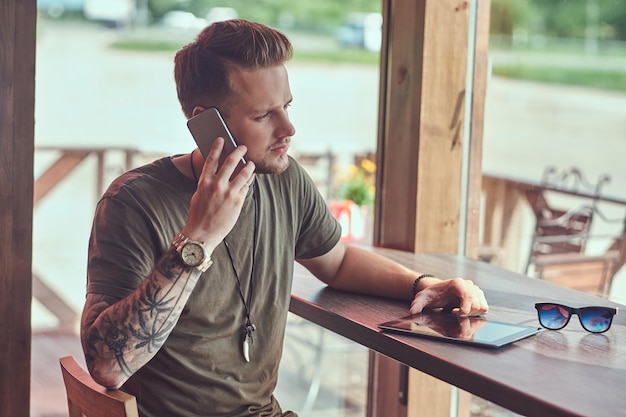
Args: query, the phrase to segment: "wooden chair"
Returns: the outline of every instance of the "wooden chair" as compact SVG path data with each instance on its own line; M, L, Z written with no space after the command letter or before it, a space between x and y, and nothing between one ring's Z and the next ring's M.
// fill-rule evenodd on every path
M138 409L135 397L120 390L109 390L95 382L89 374L76 361L71 355L60 359L60 363L67 394L69 413L69 417L139 417Z
M534 276L589 293L603 297L608 297L614 275L619 268L624 249L624 238L626 230L626 218L609 219L595 206L583 206L564 213L557 218L549 219L538 217L537 225L533 236L531 249L527 267L527 275L534 268ZM604 235L591 233L591 221L594 218L607 224L616 223L620 225L619 231L614 234ZM585 250L588 243L594 240L609 242L605 251L601 253L590 254Z
M304 153L296 154L295 157L299 164L302 165L307 172L312 178L320 192L327 201L331 198L332 191L334 184L334 180L336 160L336 157L330 150L322 153Z
M584 205L569 211L565 211L553 209L549 210L539 210L535 213L536 217L536 224L532 240L529 264L531 264L533 259L544 255L548 255L572 253L584 253L591 230L591 225L593 217L595 211L593 206L588 206Z
M585 253L586 239L590 232L593 219L597 209L602 187L611 180L608 175L601 175L596 183L592 183L586 179L581 170L575 167L560 171L556 167L548 166L543 173L540 187L550 192L545 191L533 192L534 196L528 198L536 217L536 223L531 246L530 258L538 256L571 253ZM555 207L547 201L546 193L566 195L583 200L584 204L579 203L577 207Z
M608 296L614 274L621 266L621 257L623 253L623 246L625 218L609 219L598 209L602 199L601 188L610 181L609 175L601 175L596 183L592 183L586 179L580 169L574 167L560 172L554 167L547 167L543 174L540 186L526 193L536 218L526 269L526 273L583 291L604 297ZM621 225L620 229L609 235L601 235L592 232L592 224L597 225L598 220L605 225L613 223ZM608 241L610 243L604 252L591 254L586 248L591 241L598 242ZM577 205L573 208L562 208L566 201ZM548 197L559 199L561 203L551 204Z

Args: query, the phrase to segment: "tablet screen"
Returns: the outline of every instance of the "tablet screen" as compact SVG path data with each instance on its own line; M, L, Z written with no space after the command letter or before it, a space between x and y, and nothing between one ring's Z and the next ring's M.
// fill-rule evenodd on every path
M542 329L535 327L492 321L484 317L460 317L450 313L438 312L424 312L408 316L380 324L378 327L383 330L389 330L413 335L439 339L449 341L469 344L484 347L497 348L535 334Z

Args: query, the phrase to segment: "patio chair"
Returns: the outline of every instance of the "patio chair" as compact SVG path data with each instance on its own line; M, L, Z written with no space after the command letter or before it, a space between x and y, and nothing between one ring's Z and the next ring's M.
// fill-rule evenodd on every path
M603 197L601 193L602 187L610 181L609 175L601 175L595 184L587 180L579 168L574 167L562 171L550 166L544 170L540 186L526 193L536 219L526 269L526 274L551 281L597 295L608 296L614 275L621 266L623 252L624 218L608 219L599 209ZM592 230L592 225L597 226L599 220L605 226L612 224L621 224L620 230L615 230L611 235L602 235ZM606 249L602 251L589 251L588 247L593 242L597 246L603 242Z
M87 371L82 368L72 356L67 356L60 359L60 364L67 395L69 413L69 417L138 417L138 409L135 397L120 390L109 390L95 382Z
M566 286L606 298L610 292L613 277L621 265L624 247L625 218L607 219L597 206L588 206L584 205L566 212L555 218L542 218L538 215L536 228L533 236L530 254L527 265L527 275L533 268L535 277L548 280ZM594 234L591 230L591 222L593 218L600 219L603 223L621 225L613 234ZM585 249L591 241L604 242L605 250L600 252L590 253Z

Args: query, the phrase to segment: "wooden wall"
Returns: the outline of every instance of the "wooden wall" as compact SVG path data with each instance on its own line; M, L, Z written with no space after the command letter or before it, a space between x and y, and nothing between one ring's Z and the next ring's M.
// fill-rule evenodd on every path
M33 189L34 107L36 0L1 0L0 5L0 293L1 297L0 310L0 416L25 417L29 416L31 315L31 284Z

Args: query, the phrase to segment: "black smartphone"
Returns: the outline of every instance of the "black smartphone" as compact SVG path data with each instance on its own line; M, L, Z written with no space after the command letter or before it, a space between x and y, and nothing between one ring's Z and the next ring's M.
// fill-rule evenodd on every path
M217 108L211 107L187 121L187 125L205 160L213 143L217 137L224 137L224 147L220 156L218 169L220 169L225 159L237 146L235 141L222 116ZM234 175L240 171L247 162L242 158L235 171Z

